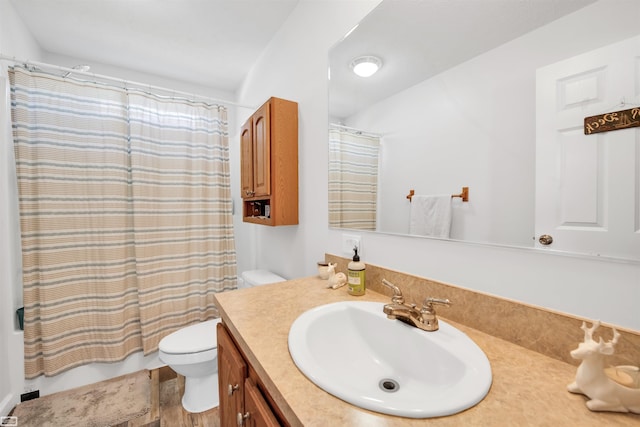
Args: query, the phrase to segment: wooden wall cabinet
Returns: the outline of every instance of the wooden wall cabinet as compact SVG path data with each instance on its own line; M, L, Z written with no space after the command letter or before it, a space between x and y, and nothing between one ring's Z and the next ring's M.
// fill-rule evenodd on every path
M264 104L242 125L240 134L241 154L241 192L243 203L243 221L272 226L298 224L298 103L273 97Z
M263 390L262 385L256 373L241 353L223 322L217 325L219 391L220 401L219 407L220 427L236 427L240 426L253 427L276 427L287 424L281 421L283 417L276 414L267 400L270 400Z

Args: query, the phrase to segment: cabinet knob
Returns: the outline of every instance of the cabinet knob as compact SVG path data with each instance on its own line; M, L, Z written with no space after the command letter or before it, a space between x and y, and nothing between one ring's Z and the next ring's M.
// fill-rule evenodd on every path
M228 386L228 395L231 396L232 396L235 391L239 389L239 385L237 384L232 386L230 383Z
M242 427L244 425L244 421L250 417L250 413L248 412L247 412L243 415L241 412L237 413L237 425L238 427Z

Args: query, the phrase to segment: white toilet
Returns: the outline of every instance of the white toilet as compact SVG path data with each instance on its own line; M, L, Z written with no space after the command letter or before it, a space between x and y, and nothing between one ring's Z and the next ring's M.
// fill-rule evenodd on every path
M286 279L271 272L267 270L250 270L242 273L238 281L238 289L246 288L285 281Z
M213 319L182 328L162 338L159 344L159 360L169 366L177 373L185 377L184 394L182 398L182 404L185 410L194 413L203 412L217 406L219 402L217 366L217 337L216 326L220 319Z
M185 410L193 413L204 412L219 405L217 357L217 335L216 326L220 319L213 319L182 328L162 338L159 344L159 359L179 374L185 376L185 390L182 399L182 404ZM238 284L238 288L245 288L283 281L287 280L266 270L254 270L243 272Z

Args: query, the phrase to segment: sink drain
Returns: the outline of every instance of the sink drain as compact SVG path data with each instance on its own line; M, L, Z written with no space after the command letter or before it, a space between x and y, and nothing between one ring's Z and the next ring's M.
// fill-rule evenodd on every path
M390 393L395 392L399 390L400 386L398 382L392 379L383 379L379 382L379 386L382 391L388 392Z

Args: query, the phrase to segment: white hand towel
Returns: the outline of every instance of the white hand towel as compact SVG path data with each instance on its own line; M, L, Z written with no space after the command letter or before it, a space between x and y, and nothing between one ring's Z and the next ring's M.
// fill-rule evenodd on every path
M448 238L450 234L452 211L451 202L451 195L445 195L421 196L414 195L411 202L410 223L410 234L446 238Z

